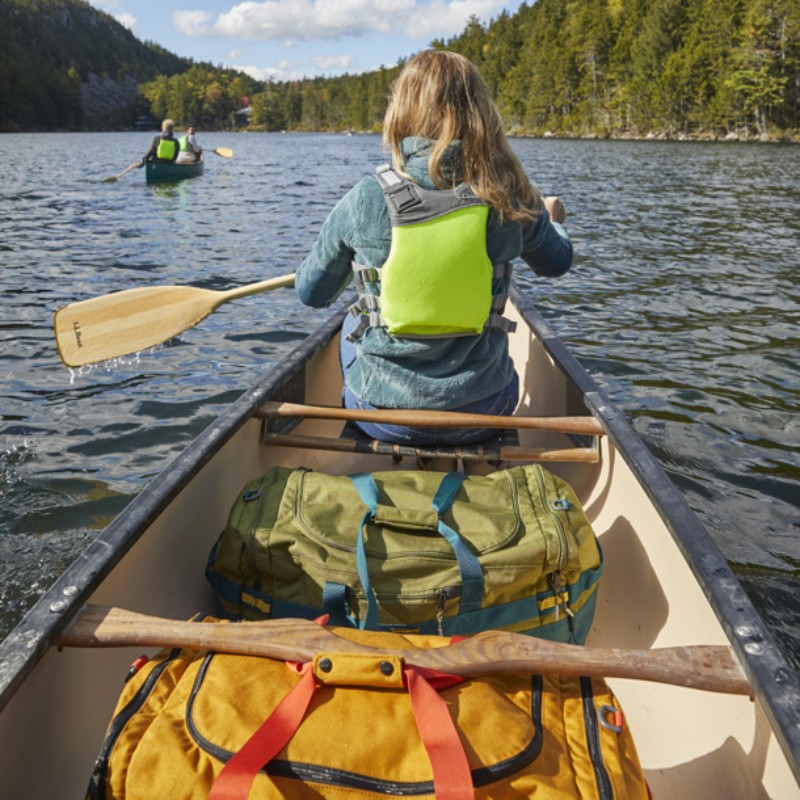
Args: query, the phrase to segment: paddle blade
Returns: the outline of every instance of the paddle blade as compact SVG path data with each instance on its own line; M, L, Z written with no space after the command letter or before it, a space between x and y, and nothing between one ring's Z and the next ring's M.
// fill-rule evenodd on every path
M227 158L233 158L233 150L229 148L220 147L213 150L214 153L222 157Z
M68 367L78 367L137 352L155 346L176 336L197 324L215 309L226 298L225 293L188 286L162 286L127 290L75 303L59 309L54 315L54 327L59 356Z
M120 178L136 167L138 166L138 162L134 162L134 163L116 175L108 177L102 180L102 182L108 183L117 181Z

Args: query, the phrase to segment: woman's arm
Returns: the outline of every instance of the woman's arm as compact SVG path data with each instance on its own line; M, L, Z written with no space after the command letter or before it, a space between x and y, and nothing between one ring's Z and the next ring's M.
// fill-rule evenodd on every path
M360 194L358 185L346 194L331 212L323 224L310 253L304 260L296 272L295 283L296 295L305 304L314 307L322 307L330 305L343 291L352 277L352 269L351 265L355 252L350 243L359 221L360 201Z
M561 224L567 216L564 207L558 197L544 197L545 210L535 222L525 228L523 235L523 248L522 257L538 276L557 277L567 272L572 265L573 247L568 234Z

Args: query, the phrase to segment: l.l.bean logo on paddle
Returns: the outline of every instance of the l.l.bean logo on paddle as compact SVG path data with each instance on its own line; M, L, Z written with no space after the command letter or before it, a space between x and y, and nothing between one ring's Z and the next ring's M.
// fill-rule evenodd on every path
M82 335L79 323L77 320L73 322L73 328L75 335L76 343L79 348L82 347Z

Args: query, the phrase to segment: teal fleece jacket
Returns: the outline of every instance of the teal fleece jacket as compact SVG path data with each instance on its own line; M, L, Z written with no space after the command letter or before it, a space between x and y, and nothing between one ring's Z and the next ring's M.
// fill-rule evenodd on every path
M358 343L355 360L348 372L348 386L363 401L379 408L451 409L484 399L504 388L513 378L513 365L509 356L507 332L491 327L476 336L436 339L413 339L390 336L383 328L368 328ZM351 261L378 268L387 260L391 242L391 227L383 193L375 177L364 178L341 199L324 222L314 246L297 271L295 285L298 298L311 307L327 307L340 295L352 279ZM524 225L509 221L501 222L495 213L490 213L487 229L487 252L493 264L521 258L540 276L554 277L564 274L572 264L573 247L563 227L551 221L546 209L535 221ZM409 137L402 144L406 172L421 185L435 189L427 168L431 141ZM460 142L453 142L449 154L453 163L457 163ZM495 292L508 290L508 279L494 287Z

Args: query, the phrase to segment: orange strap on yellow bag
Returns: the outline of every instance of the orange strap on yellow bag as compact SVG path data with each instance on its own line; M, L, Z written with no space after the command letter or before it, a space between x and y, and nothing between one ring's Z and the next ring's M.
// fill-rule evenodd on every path
M303 664L301 679L283 699L268 718L239 751L227 763L213 784L208 800L246 800L255 775L283 749L299 727L316 690L316 682L313 670L313 663Z
M460 677L421 668L403 666L403 682L408 690L414 716L421 738L431 763L437 800L473 800L474 794L470 768L459 736L445 702L437 692L463 681ZM315 673L315 661L295 666L301 678L249 740L227 763L215 781L209 795L209 800L246 800L255 777L288 743L303 721L318 685Z

